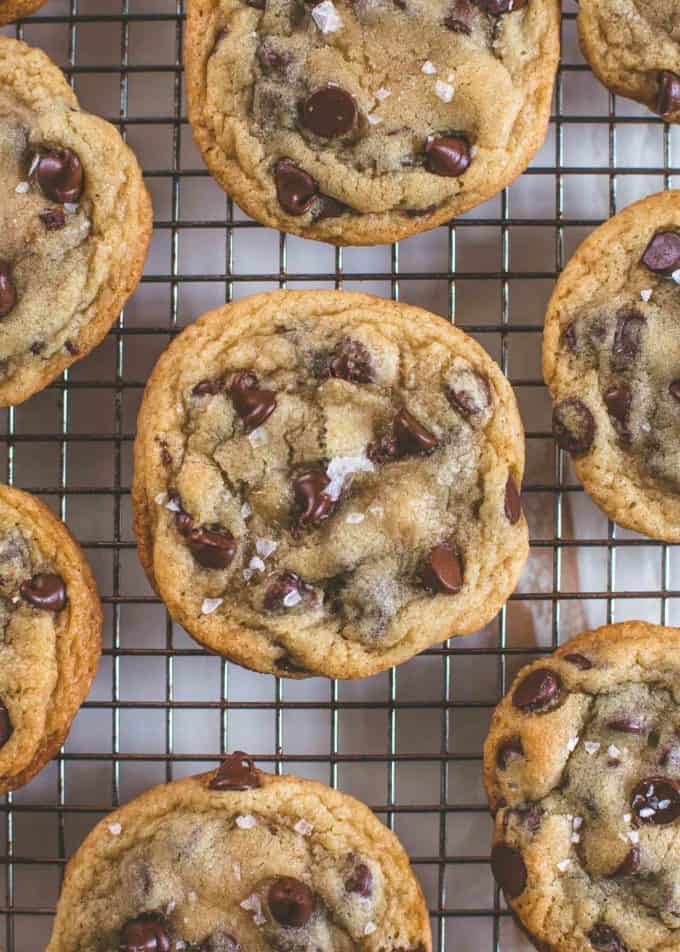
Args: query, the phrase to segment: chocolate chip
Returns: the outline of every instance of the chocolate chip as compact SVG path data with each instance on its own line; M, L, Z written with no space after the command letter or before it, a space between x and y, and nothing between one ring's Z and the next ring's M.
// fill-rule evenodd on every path
M641 780L634 788L631 795L631 807L637 818L642 823L647 823L655 825L665 825L674 822L680 815L680 781L661 777L652 777Z
M625 858L613 873L611 873L609 878L620 878L634 875L639 870L640 864L640 850L638 846L633 846L627 853Z
M265 610L272 612L281 611L290 607L295 607L294 603L289 606L285 603L296 593L300 598L300 602L295 598L291 599L298 605L306 594L314 590L303 581L301 577L293 572L283 572L274 577L268 585L264 593L263 602Z
M520 496L517 486L511 474L507 480L505 489L504 502L504 510L506 517L511 525L515 525L521 517L522 511Z
M513 12L526 7L528 0L474 0L481 10L493 16L498 16Z
M231 532L220 527L198 527L192 529L188 537L187 545L195 560L204 568L219 570L227 568L231 563L236 553L237 543Z
M640 735L647 733L648 728L646 722L642 719L631 716L622 716L610 720L606 722L606 726L611 730L624 733Z
M491 857L491 868L494 877L506 896L512 899L520 896L525 890L527 883L527 870L521 852L517 849L501 842L493 846Z
M20 588L20 594L26 602L39 609L56 613L60 612L66 605L66 587L64 581L59 575L47 573L40 573L21 583Z
M466 420L472 420L486 412L492 404L491 388L487 378L475 370L470 369L457 380L455 384L446 387L446 396L453 408L459 412Z
M444 24L446 28L456 33L466 35L470 35L472 31L473 17L473 13L470 0L453 0L450 7L449 11L444 20Z
M16 304L17 300L16 288L12 280L10 266L8 262L0 261L0 318L4 317L12 311Z
M236 373L230 385L230 393L237 413L243 422L245 431L248 433L260 426L266 421L276 408L276 394L272 391L259 388L257 375L249 371Z
M150 914L141 916L126 923L122 930L119 948L121 952L170 952L171 942L169 934L163 922L156 916Z
M463 174L469 166L471 159L471 152L469 143L465 137L458 135L449 135L428 139L425 145L425 166L427 170L436 175L447 177L457 177Z
M573 397L566 399L555 406L553 413L553 434L558 445L573 456L580 456L586 454L591 448L595 433L595 423L592 413L580 399Z
M232 754L226 756L208 784L209 789L219 791L240 791L257 788L261 785L259 774L255 767L252 758L242 751L236 751Z
M530 712L544 712L555 706L561 696L561 682L557 673L548 668L537 668L528 673L515 688L512 699L514 706L522 710Z
M634 363L639 355L642 330L646 322L644 317L638 310L625 311L618 315L617 320L612 351L612 364L615 369L622 370L630 368Z
M45 228L49 231L59 230L63 228L65 224L65 215L63 209L59 208L48 208L39 213L39 217Z
M317 526L331 515L335 508L336 503L324 491L331 482L324 471L319 468L313 468L302 473L293 480L292 487L295 501L300 511L297 521L299 527Z
M358 113L356 101L351 94L335 83L329 83L314 91L306 100L301 108L301 120L304 126L314 134L322 138L336 138L347 134L354 128Z
M364 863L358 863L348 878L345 883L345 887L348 892L357 894L364 898L368 898L372 894L373 886L373 876L368 866Z
M464 572L462 559L458 547L453 543L440 543L433 547L427 557L423 573L423 580L426 587L434 592L453 594L458 593L462 589Z
M351 211L349 206L327 195L319 194L312 210L312 217L314 221L321 221L339 217Z
M604 952L626 952L626 948L617 933L610 927L600 922L592 929L588 935L588 939L595 948Z
M205 379L196 384L192 389L192 395L199 397L216 395L224 390L224 382L223 378L213 379L214 380Z
M608 413L619 436L627 443L630 439L630 434L628 430L628 423L632 399L632 390L627 384L614 384L606 389L603 395L603 399Z
M74 356L79 355L80 351L77 345L71 340L67 339L64 344L65 348L70 355Z
M267 899L270 911L275 920L284 927L293 928L299 928L305 925L311 917L315 906L314 895L307 885L292 877L283 877L273 882L269 889Z
M79 157L69 148L50 150L40 155L38 161L35 172L38 183L44 193L50 200L60 203L77 203L82 195L84 184L84 173Z
M435 450L439 444L439 440L429 431L410 413L403 407L396 415L393 422L393 431L397 449L400 456L429 454Z
M680 233L672 231L662 231L656 233L650 241L641 259L642 263L652 272L662 274L670 274L680 266Z
M669 70L661 70L658 74L658 90L655 105L655 112L663 117L668 116L676 112L680 109L680 76Z
M320 379L325 380L330 377L354 383L371 383L374 379L374 370L370 353L363 344L350 338L343 338L335 346L332 352L325 360L319 372Z
M588 670L592 669L593 665L592 661L583 655L578 653L571 653L564 656L564 660L581 670Z
M680 379L675 379L669 386L669 393L676 401L680 403Z
M0 702L0 748L4 747L10 738L13 732L13 727L8 710L2 702Z
M503 770L507 769L511 761L519 757L524 757L524 751L523 746L520 736L515 736L504 741L497 747L496 762L498 767Z
M285 158L277 162L274 169L274 177L278 201L284 211L293 216L301 216L309 210L318 192L317 184L311 176L294 164L292 160Z

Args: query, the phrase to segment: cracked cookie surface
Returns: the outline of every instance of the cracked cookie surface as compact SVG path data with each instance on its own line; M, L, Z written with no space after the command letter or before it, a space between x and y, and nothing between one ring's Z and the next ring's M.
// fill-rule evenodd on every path
M359 294L307 290L259 295L207 314L171 344L151 375L139 416L133 494L140 560L173 616L199 641L250 668L282 674L360 677L381 671L452 635L474 632L492 619L513 590L527 555L527 529L519 499L524 460L523 432L512 388L480 345L441 319L422 310Z
M407 856L396 837L361 802L319 783L290 776L274 776L255 769L251 759L239 752L226 758L217 771L154 788L104 819L90 834L68 866L48 952L138 952L142 949L183 949L201 952L265 952L270 949L316 952L431 952L431 936L427 910Z
M2 191L0 227L0 406L17 404L43 388L65 368L88 353L102 339L140 279L151 231L151 205L136 159L112 125L81 110L64 76L45 54L11 38L0 38L0 187Z
M614 92L642 103L669 122L680 122L680 3L676 0L579 0L578 28L581 49L600 81Z
M662 540L680 542L680 286L680 191L669 191L641 200L600 227L579 247L557 283L546 316L543 359L544 375L554 402L553 426L557 442L573 456L576 473L599 506L619 524Z
M610 952L669 952L680 947L680 630L629 621L585 633L519 673L510 691L496 709L484 750L485 783L495 821L492 870L514 912L540 949L573 952L595 949Z
M559 4L552 0L338 0L313 4L295 0L190 0L184 53L189 113L197 143L212 174L248 214L272 227L339 244L370 244L396 240L441 224L491 197L523 171L545 136L559 51Z
M65 739L73 719L90 688L101 652L102 615L96 585L82 552L65 527L38 499L11 487L0 485L0 794L18 787L30 780L58 750Z

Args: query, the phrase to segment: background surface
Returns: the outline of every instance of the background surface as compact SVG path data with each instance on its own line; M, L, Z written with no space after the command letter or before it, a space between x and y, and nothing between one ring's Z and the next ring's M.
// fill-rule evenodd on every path
M91 696L76 720L62 755L25 789L0 800L0 943L7 952L35 952L46 944L65 862L101 815L151 785L214 766L218 752L242 747L256 755L260 766L321 779L363 799L398 833L412 856L431 910L436 949L469 952L528 949L503 908L487 865L491 828L481 784L481 748L494 704L519 666L588 626L634 617L680 625L680 551L613 527L584 495L550 436L550 404L540 376L541 326L555 276L593 226L637 198L669 186L680 171L680 134L632 103L613 99L588 71L577 49L574 0L564 0L563 57L548 140L527 173L502 195L446 227L393 246L340 250L262 229L230 204L203 168L187 124L180 63L182 0L50 0L34 18L6 31L46 50L69 73L83 107L118 124L144 165L157 219L144 281L106 341L62 380L18 409L0 412L0 478L40 494L69 525L85 548L103 593L106 617L104 658ZM285 286L358 288L425 307L451 319L478 339L501 365L515 386L528 435L524 503L532 534L531 555L518 592L498 618L481 633L425 653L397 670L362 682L288 682L247 672L203 651L170 621L145 581L136 556L130 521L131 456L136 414L145 379L174 332L210 308L251 293Z

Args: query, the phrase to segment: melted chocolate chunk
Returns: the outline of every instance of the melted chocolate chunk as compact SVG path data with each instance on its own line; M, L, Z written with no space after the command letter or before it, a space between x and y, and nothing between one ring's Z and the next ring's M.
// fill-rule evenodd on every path
M506 517L512 526L514 525L521 519L522 511L520 496L517 486L512 476L508 476L505 489L504 500L504 510Z
M580 399L573 397L566 399L555 406L553 413L553 434L558 445L575 457L584 455L591 449L595 434L595 423L592 413Z
M423 581L426 587L434 593L457 594L463 586L464 568L460 552L455 543L441 543L434 546L427 557L423 571Z
M192 395L199 397L216 395L224 390L224 380L220 378L213 380L205 379L196 384L192 390Z
M610 876L610 878L621 878L634 875L639 870L640 864L640 851L639 846L635 845L629 850L624 859L614 872Z
M582 654L576 653L571 653L564 656L564 660L581 670L589 670L593 668L593 664L592 661Z
M65 583L59 575L47 573L40 573L21 583L20 588L20 593L23 599L37 609L58 613L65 608L67 599Z
M267 897L269 908L274 919L281 925L287 928L299 928L305 925L311 917L315 907L314 895L307 885L293 877L283 877L274 881L270 886Z
M509 899L518 898L525 890L527 883L527 870L521 852L515 848L503 843L494 845L491 855L491 867L493 875L499 885Z
M79 158L72 150L66 148L50 150L40 155L36 166L35 173L38 183L44 194L51 200L58 203L77 203L82 195L84 184L84 172Z
M261 785L259 774L251 757L242 751L236 751L232 754L226 756L208 784L209 789L219 791L240 791L257 788Z
M237 551L237 542L231 532L218 526L208 527L200 527L192 528L187 537L187 545L195 560L204 568L219 570L227 568L231 563Z
M344 884L348 892L356 894L364 898L371 896L373 889L373 876L368 866L364 863L358 863Z
M622 312L618 315L612 350L612 366L617 370L625 370L633 366L639 355L642 331L645 324L645 317L638 311L634 309Z
M284 211L293 216L300 216L309 211L318 192L318 186L313 178L288 158L278 160L274 168L274 177L278 200Z
M537 668L527 674L520 682L515 689L512 698L514 706L524 711L535 713L545 712L556 706L561 696L561 681L556 672L548 668Z
M119 952L170 952L171 946L170 936L164 923L159 917L150 914L141 916L126 923L122 930Z
M598 923L591 931L588 935L588 938L595 949L602 950L605 952L627 952L626 948L617 933L610 927L603 923Z
M449 11L444 20L444 26L453 32L469 36L472 32L473 18L473 12L471 4L471 0L453 0L450 7Z
M680 266L680 233L671 231L661 231L656 233L650 241L642 257L642 264L654 273L665 274L670 274Z
M312 587L306 584L299 575L293 572L282 572L275 576L269 583L264 593L263 602L265 610L272 612L282 611L296 606L303 600L305 596L313 591Z
M63 209L59 208L47 208L38 215L40 219L47 231L53 231L62 229L65 225L65 215Z
M669 70L661 70L658 74L658 90L655 105L655 109L656 113L663 117L668 116L676 112L680 109L680 76Z
M16 288L12 280L10 267L9 263L0 260L0 318L4 317L12 311L16 304L17 300Z
M446 388L446 395L452 407L456 410L467 420L472 420L486 412L492 404L491 388L488 379L477 371L471 369L457 383Z
M325 380L331 377L345 380L352 383L371 383L374 379L374 371L371 356L367 348L361 343L350 338L344 338L337 343L331 353L324 361L319 374L320 379Z
M242 371L235 375L230 386L230 394L236 411L243 422L246 434L260 426L266 421L276 408L276 394L272 391L263 389L258 386L258 377L250 371Z
M622 716L607 721L606 726L611 730L618 732L639 735L646 734L648 730L647 723L642 719L631 716Z
M401 409L396 415L393 422L393 432L396 443L397 455L401 457L411 455L425 455L434 451L439 444L438 439L429 431L411 414L405 409Z
M504 771L514 759L524 756L524 751L521 739L518 735L507 739L500 744L497 749L496 760L497 766Z
M10 738L13 732L13 728L8 710L0 700L0 748L4 747Z
M680 781L661 777L652 777L641 780L634 788L631 795L631 807L638 821L642 823L656 825L664 825L672 823L680 816Z
M332 197L324 194L319 194L314 204L312 211L312 217L314 221L321 221L339 217L344 214L351 212L352 209L347 205Z
M292 485L295 502L299 510L297 521L298 527L303 528L317 526L332 514L336 506L336 501L332 500L324 491L331 482L323 469L314 468L302 473L294 479Z
M463 174L469 166L471 159L471 152L469 143L466 138L460 135L448 135L429 139L425 145L425 166L427 170L436 175L447 177L457 177Z
M304 103L301 109L301 122L310 131L319 137L329 139L343 136L350 132L356 124L358 112L356 101L352 95L335 83L327 83L326 85L314 91Z
M613 425L619 437L625 442L630 442L630 434L628 428L628 424L632 400L632 390L627 384L614 384L606 389L603 395L604 402Z

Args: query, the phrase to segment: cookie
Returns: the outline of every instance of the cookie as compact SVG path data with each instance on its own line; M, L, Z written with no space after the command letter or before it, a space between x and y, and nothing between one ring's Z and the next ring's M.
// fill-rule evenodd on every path
M553 428L558 445L572 454L577 475L597 504L618 524L661 540L680 542L680 287L680 191L671 191L645 198L595 230L576 252L558 282L549 305L545 327L543 359L544 376L554 402Z
M493 196L522 172L545 138L559 53L559 3L555 0L324 0L315 4L301 0L190 0L185 38L185 68L189 114L195 138L212 175L249 215L271 227L337 244L371 244L394 241L439 225Z
M495 821L491 868L510 906L539 949L558 952L643 952L678 949L680 877L680 629L660 627L641 622L626 622L585 633L520 672L511 689L495 711L484 751L485 783Z
M270 949L309 952L431 952L431 936L427 908L405 852L397 839L364 804L323 784L290 776L275 776L257 770L248 756L239 751L225 759L218 770L154 788L105 818L93 830L68 865L48 952L134 952L181 949L211 952L265 952Z
M141 277L152 225L151 205L137 161L112 125L81 110L63 74L42 52L4 36L0 40L0 187L2 191L0 241L0 406L15 405L40 390L102 340Z
M20 18L25 17L33 13L43 6L46 0L0 0L0 25L5 25L11 23Z
M150 379L138 419L133 496L139 554L150 580L174 616L198 641L249 668L286 675L322 674L343 678L367 676L382 671L451 636L476 631L492 619L513 590L527 555L527 529L519 498L524 462L523 431L512 388L479 344L443 320L419 309L362 294L328 291L261 294L211 312L181 334L160 359Z
M96 584L81 550L64 525L39 500L19 490L0 484L0 795L27 783L58 751L67 736L72 721L90 689L101 652L102 613Z
M581 48L592 69L603 84L613 92L640 102L669 122L680 122L680 18L677 0L579 0L578 29Z

